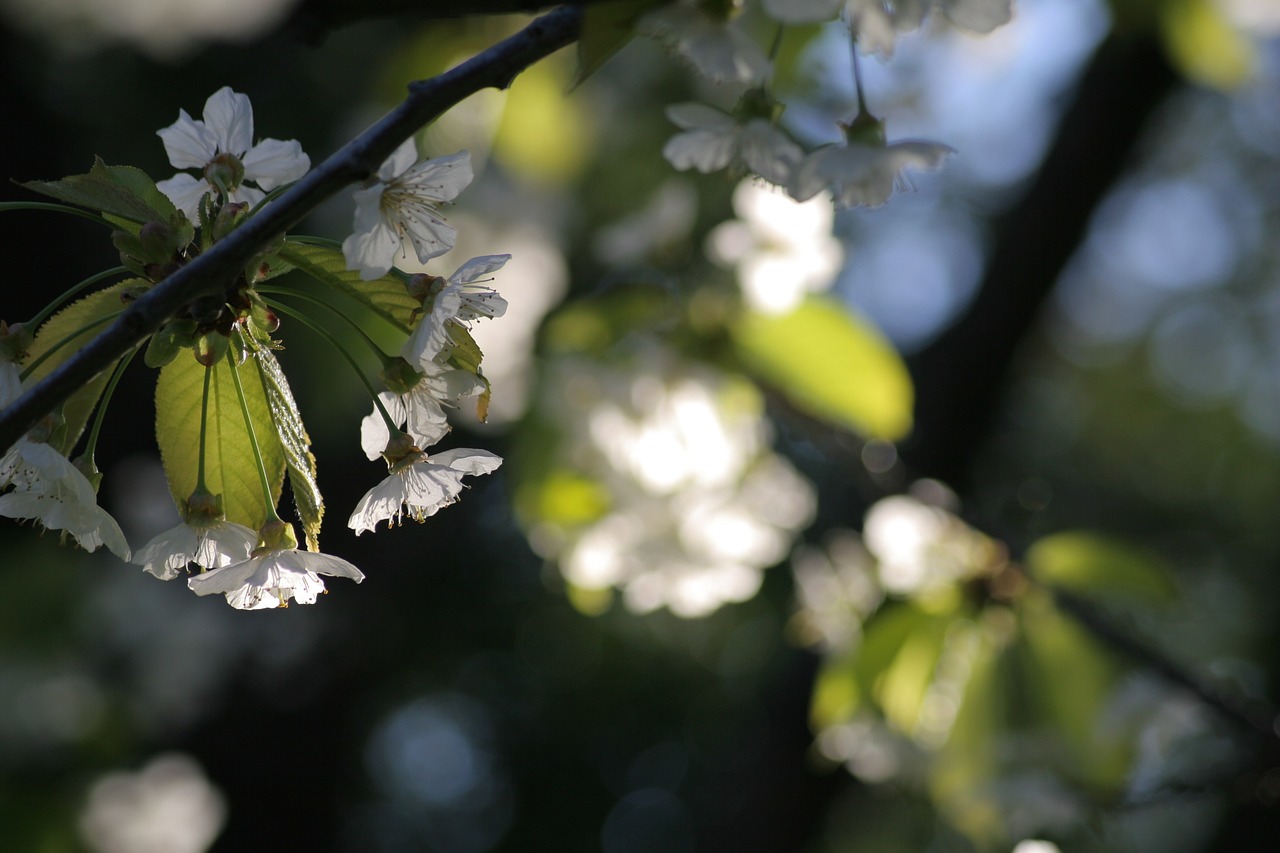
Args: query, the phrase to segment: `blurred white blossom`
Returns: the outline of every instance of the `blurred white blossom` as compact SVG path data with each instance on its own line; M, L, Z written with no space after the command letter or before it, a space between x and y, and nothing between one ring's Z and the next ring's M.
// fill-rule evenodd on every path
M756 389L708 368L679 363L673 355L653 345L625 364L603 365L568 357L558 363L541 409L564 430L559 463L600 484L608 494L609 510L592 522L535 536L558 561L567 580L582 589L621 588L626 606L638 613L665 607L684 617L704 616L726 603L745 600L758 591L762 570L786 558L797 532L810 521L816 501L811 487L784 459L767 449L768 429Z
M716 82L760 83L769 75L770 63L762 48L737 26L737 17L731 9L722 14L713 14L700 4L689 0L678 0L647 13L636 23L637 32L658 39L700 73Z
M738 184L733 196L733 207L739 218L719 225L708 236L708 251L714 261L736 268L737 278L747 304L755 310L770 313L784 313L796 307L806 294L825 291L830 288L843 264L844 255L841 243L832 234L833 212L830 200L825 194L802 203L792 199L783 192L748 179Z
M80 834L89 848L97 853L202 853L210 848L226 820L225 799L208 780L197 763L184 754L166 754L157 757L136 773L119 772L105 775L93 784L79 819Z

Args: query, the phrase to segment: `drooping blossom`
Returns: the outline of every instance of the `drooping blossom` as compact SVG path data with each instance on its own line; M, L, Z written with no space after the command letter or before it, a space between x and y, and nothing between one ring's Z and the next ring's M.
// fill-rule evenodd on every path
M347 524L358 534L373 530L380 521L397 524L406 516L417 521L422 521L455 501L463 489L462 476L481 475L497 470L503 459L485 450L459 448L430 455L420 452L412 453L392 464L390 475L362 497Z
M845 12L859 45L866 52L889 56L893 53L897 34L911 32L919 28L931 12L936 10L959 29L985 35L1012 18L1012 0L764 0L764 8L775 19L789 24L831 20Z
M170 580L178 576L191 563L207 569L220 568L248 560L258 540L258 533L247 526L223 519L206 524L183 522L153 538L133 555L132 562L143 567L145 571L162 580Z
M312 604L326 588L319 575L350 578L358 583L364 579L364 574L352 564L335 556L292 548L264 549L244 561L191 576L188 580L188 587L198 595L223 594L232 607L243 610L259 610L287 606L290 599L302 604Z
M683 131L671 137L664 146L663 155L676 169L685 170L692 168L706 174L726 167L736 172L749 172L777 185L787 185L793 170L803 157L803 151L788 135L769 120L759 117L739 118L701 103L682 103L666 107L666 116Z
M759 45L737 26L736 4L728 3L723 11L709 9L706 4L685 0L681 0L648 12L637 21L636 32L658 39L700 73L716 82L760 83L767 77L770 69L769 59Z
M468 328L477 319L502 317L509 304L495 290L480 283L481 279L501 269L510 259L511 255L501 254L475 257L467 261L445 280L436 279L439 288L432 298L430 311L422 319L402 348L401 355L411 364L417 365L420 370L428 370L453 343L448 329L450 323L459 323Z
M866 206L873 207L883 204L897 190L907 186L904 174L907 169L937 169L954 150L943 144L920 140L904 140L882 145L871 145L852 141L845 145L826 146L809 154L794 172L790 187L791 195L799 201L806 201L824 190L830 191L838 207Z

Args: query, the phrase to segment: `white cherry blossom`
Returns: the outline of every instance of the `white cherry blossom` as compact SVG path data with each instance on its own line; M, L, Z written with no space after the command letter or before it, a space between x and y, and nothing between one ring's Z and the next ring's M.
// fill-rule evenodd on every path
M717 16L710 13L694 2L676 2L647 12L637 23L636 32L653 37L665 44L700 73L716 82L760 83L767 77L770 69L769 59L759 45L737 27L733 15Z
M957 27L973 33L984 34L1009 21L1012 15L1012 0L763 0L766 11L777 20L789 23L798 23L830 20L845 12L860 47L867 52L890 57L894 48L897 34L910 32L919 28L929 14L935 9Z
M503 459L488 451L463 448L450 450L428 456L424 453L411 455L393 466L390 475L367 493L359 502L348 523L357 535L373 530L381 520L397 525L404 516L420 522L456 500L463 488L462 477L466 475L482 475L497 470Z
M155 537L133 555L132 562L143 567L145 571L162 580L170 580L178 576L191 562L206 569L228 566L248 560L258 541L258 533L247 526L233 522L222 520L207 524L181 523Z
M349 270L359 270L362 280L378 279L393 267L397 256L407 256L406 240L412 245L419 262L423 263L453 248L457 231L442 220L438 206L453 200L472 181L473 173L469 152L464 150L451 155L419 162L415 142L410 138L403 143L381 165L373 182L354 193L356 208L353 233L343 242L342 249Z
M271 190L301 178L310 169L310 160L296 140L266 139L254 144L252 107L248 96L223 86L206 101L202 120L193 119L182 109L175 124L158 131L172 166L177 168L202 170L199 178L187 173L179 173L170 179L158 182L157 186L191 221L196 219L200 198L209 193L217 193L218 188L210 179L214 174L228 179L229 201L256 204Z
M469 328L471 323L477 319L502 317L509 305L495 290L477 282L481 278L499 270L510 260L511 255L488 255L473 258L464 263L449 277L434 298L430 313L423 318L401 350L402 358L427 372L453 344L448 329L449 322L458 322Z
M188 587L198 595L223 594L232 607L243 610L270 609L287 605L290 599L302 604L312 604L326 588L319 575L345 577L360 583L365 575L352 564L332 555L289 548L285 549L263 550L245 561L192 576L188 580Z
M73 537L82 548L91 552L104 545L124 560L129 560L130 550L124 536L116 521L97 504L95 490L86 477L64 456L46 444L21 439L5 457L6 472L2 475L16 490L0 496L0 515L17 519L33 519L49 530L62 530Z
M676 169L683 170L693 168L705 174L728 167L739 172L751 172L776 185L786 185L793 170L803 157L803 151L786 133L764 118L750 118L742 120L707 105L696 103L681 103L667 107L666 116L683 131L670 138L663 148L663 155Z
M830 190L838 207L862 206L873 207L885 203L895 190L906 187L904 172L907 168L936 169L954 149L939 143L916 140L905 140L884 145L870 145L852 142L844 146L827 146L809 154L794 173L790 188L792 196L800 201L806 201L824 190Z
M463 370L427 364L421 381L407 393L399 394L389 391L380 392L379 399L398 428L405 428L419 448L427 448L442 439L450 430L444 407L457 408L461 399L481 393L485 386L475 375ZM373 412L361 421L361 447L369 460L379 459L391 436L385 420L375 405Z

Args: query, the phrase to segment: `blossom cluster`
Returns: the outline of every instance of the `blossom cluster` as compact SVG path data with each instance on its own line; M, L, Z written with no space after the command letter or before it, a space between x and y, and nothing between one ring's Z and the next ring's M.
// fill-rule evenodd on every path
M852 122L837 124L845 141L807 151L779 122L784 106L771 92L772 61L743 26L743 3L681 0L649 12L638 21L637 32L659 39L699 73L714 82L743 85L747 89L731 113L697 102L675 104L667 108L667 117L681 130L665 144L663 155L676 169L708 173L725 169L737 174L750 174L781 187L800 202L828 191L840 207L879 206L904 185L906 169L936 169L953 151L949 146L926 140L886 140L883 122L870 116L859 93L859 113ZM961 29L986 34L1011 18L1011 0L916 0L902 3L885 0L762 0L762 11L778 25L831 21L843 15L859 48L886 57L892 54L897 34L919 29L934 10Z
M759 590L764 570L786 558L798 533L812 518L816 501L811 485L781 456L768 449L769 431L758 392L749 384L709 367L684 364L667 348L650 339L611 365L567 355L550 365L553 379L540 403L540 415L561 428L563 438L547 462L557 481L595 483L601 511L587 521L545 522L531 536L541 552L556 559L567 582L588 594L620 589L626 607L638 613L664 608L685 618L705 616L728 603L747 600Z
M318 504L303 522L309 548L300 550L293 525L277 517L270 477L283 478L284 462L269 476L256 430L278 431L280 445L293 449L288 466L295 493L315 485L306 435L273 355L276 311L297 315L314 329L317 323L261 285L274 260L270 251L260 259L260 275L238 277L221 308L193 306L170 323L147 348L147 365L163 369L178 357L194 358L204 369L198 461L194 490L175 493L182 521L132 553L118 524L96 501L99 476L92 460L97 424L85 452L73 462L64 451L77 437L54 417L30 432L0 459L0 515L34 521L92 551L103 546L161 580L184 576L198 595L221 594L234 608L251 610L314 602L325 589L321 574L362 581L365 575L348 561L319 551L316 535L323 510ZM439 211L473 180L469 153L422 160L411 138L405 141L355 193L354 229L340 250L297 244L339 258L349 274L323 273L318 280L374 305L376 297L360 291L365 282L404 286L398 304L417 306L393 315L406 339L396 359L377 351L387 389L376 395L374 413L361 425L361 445L369 459L384 458L390 473L358 503L347 523L357 534L408 517L420 522L459 498L464 476L491 473L502 463L496 454L476 449L427 450L450 431L445 410L473 398L482 417L490 391L470 329L477 320L503 316L508 303L484 283L508 261L508 254L472 258L447 278L395 269L412 248L420 265L450 250L457 236ZM209 98L199 120L180 110L178 121L158 132L172 165L182 171L146 190L132 169L124 183L110 168L42 188L63 199L69 185L77 188L70 200L81 204L107 182L109 200L123 195L153 218L112 234L126 267L140 276L125 283L143 290L225 235L282 189L308 174L311 162L297 140L256 139L249 97L224 87ZM212 372L224 370L233 381L264 494L262 517L229 516L223 496L206 486L205 435ZM0 407L17 398L34 365L23 367L33 338L22 324L0 325ZM260 372L267 404L253 416L237 373L246 367ZM287 236L280 257L289 257Z

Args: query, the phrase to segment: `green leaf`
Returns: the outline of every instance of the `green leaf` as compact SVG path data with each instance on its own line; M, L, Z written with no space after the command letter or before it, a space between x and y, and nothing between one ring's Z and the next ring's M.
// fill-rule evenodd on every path
M584 11L582 33L577 45L578 65L569 89L575 88L595 72L606 61L625 46L635 36L634 27L636 22L646 11L666 4L670 0L619 0L615 2L589 4Z
M139 169L127 166L108 166L99 158L95 158L95 163L88 174L70 176L56 181L35 181L24 183L25 187L63 201L119 217L134 223L156 221L177 225L185 220L166 196L156 188L154 181Z
M256 529L263 525L268 508L256 467L254 454L232 376L232 359L224 358L211 368L204 482L210 491L223 496L226 518ZM161 369L156 390L156 435L166 476L175 501L187 500L196 486L200 453L201 403L206 369L192 355L184 353ZM285 472L285 455L261 381L254 378L255 362L247 361L238 368L253 429L262 457L271 494L271 507L279 500Z
M1054 534L1039 539L1026 551L1025 564L1031 575L1039 581L1069 590L1092 595L1118 593L1148 602L1167 603L1176 597L1176 591L1162 562L1153 554L1117 539L1086 531L1074 531Z
M1055 609L1048 595L1042 592L1024 597L1019 615L1025 663L1025 694L1028 700L1035 703L1040 725L1054 732L1062 741L1057 764L1071 777L1093 785L1114 790L1123 786L1132 756L1132 733L1114 725L1105 727L1099 719L1111 695L1120 672L1117 662L1074 622Z
M832 300L811 296L792 312L781 316L745 311L729 328L738 355L748 369L775 387L799 409L870 438L899 440L909 432L912 420L913 390L909 374L899 355L880 334Z
M299 518L302 523L308 550L319 551L319 533L324 513L324 505L317 481L316 460L310 450L310 440L283 371L272 352L254 341L252 345L259 368L262 389L270 407L279 443L283 450L286 467Z
M344 256L339 248L308 243L286 242L275 257L305 273L318 282L356 301L406 334L413 323L414 314L421 313L421 304L407 293L403 281L391 274L369 281L361 281L359 271L347 270Z
M31 365L48 353L25 381L28 386L48 375L81 349L100 332L124 307L119 295L127 288L149 284L139 279L129 279L112 285L76 301L52 316L37 331L26 362ZM113 362L67 399L62 408L65 424L60 434L51 442L60 452L67 454L76 444L117 362Z

